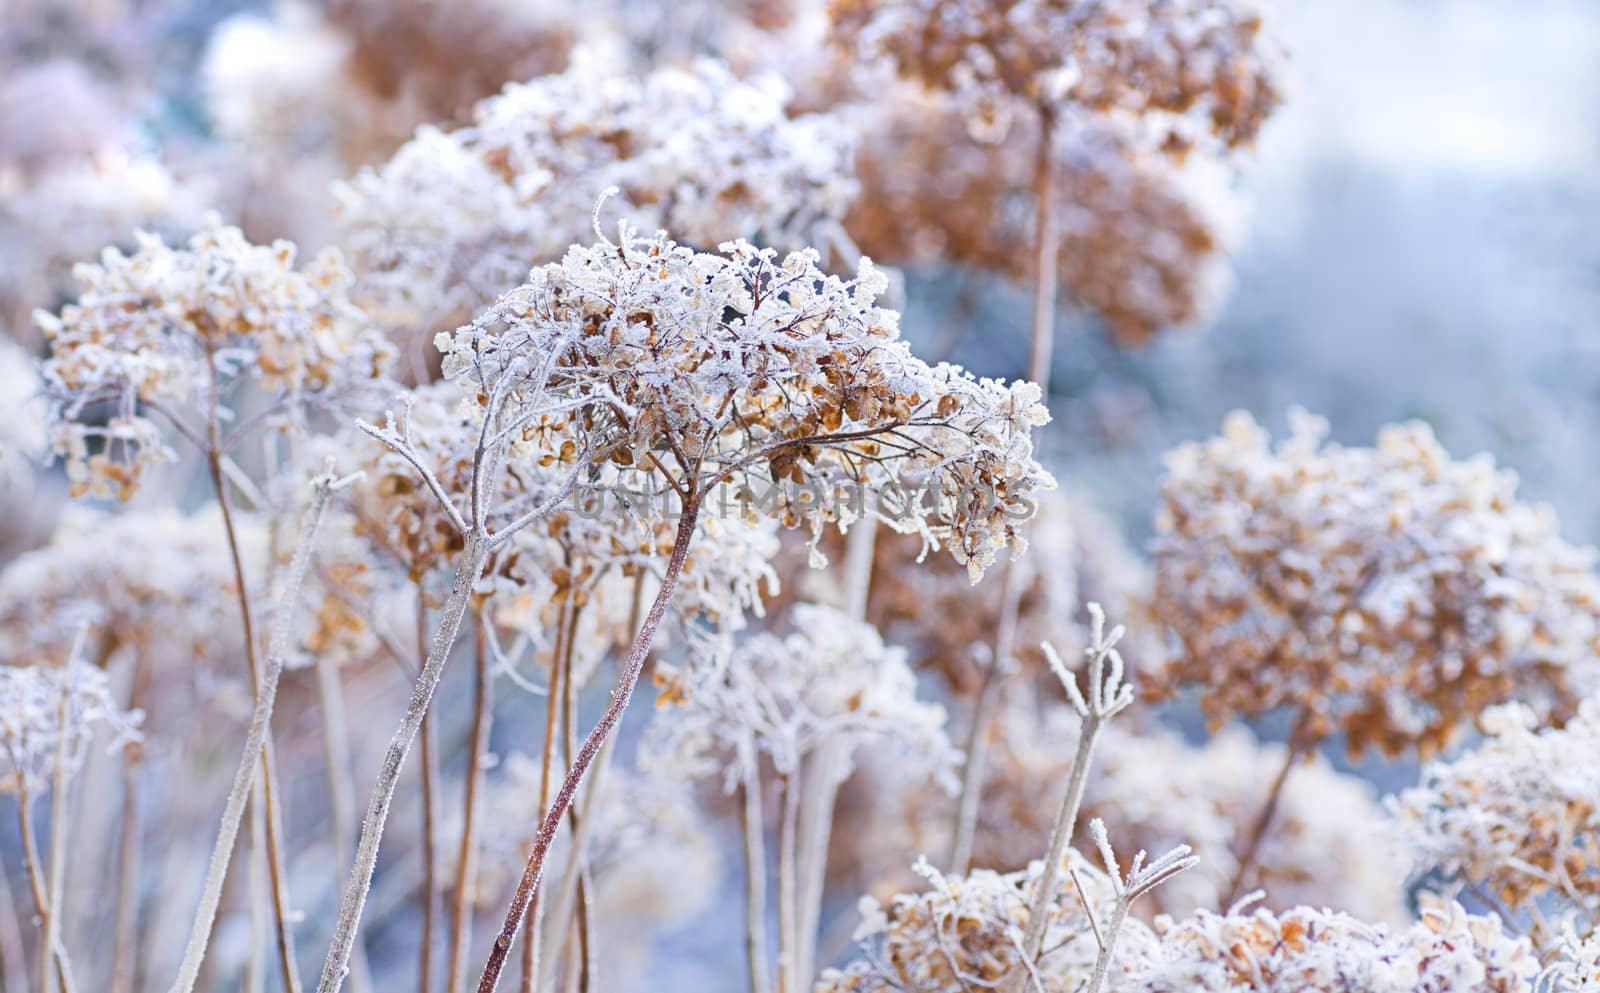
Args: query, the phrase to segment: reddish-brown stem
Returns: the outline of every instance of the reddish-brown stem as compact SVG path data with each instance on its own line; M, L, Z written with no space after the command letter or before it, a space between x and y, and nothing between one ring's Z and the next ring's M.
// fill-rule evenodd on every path
M459 843L454 891L448 986L450 993L460 993L466 986L467 953L470 942L476 855L475 835L477 799L482 773L482 758L487 749L492 715L492 691L486 622L480 609L475 611L473 715L469 734L463 805L462 835Z
M1245 848L1239 857L1237 868L1219 909L1226 912L1243 894L1245 883L1258 858L1261 847L1268 833L1283 791L1294 767L1307 751L1306 732L1310 722L1310 711L1302 711L1286 743L1285 761L1275 778L1249 836Z
M546 717L542 752L539 803L539 818L542 823L548 811L557 728L562 709L559 704L566 667L559 662L565 655L574 613L573 600L569 597L563 600L558 622L556 643L553 647L546 707ZM539 962L539 893L534 893L525 914L524 926L528 929L528 940L524 942L521 958L522 975L521 984L522 993L532 993L538 984Z
M581 843L584 835L580 830L578 806L575 802L567 810L573 846L572 856L578 868L575 922L576 928L577 962L573 965L579 976L578 989L586 991L589 983L589 910L586 883L587 874L583 867L584 854ZM561 661L565 674L562 686L562 731L568 774L571 770L572 758L576 752L576 701L573 659L579 608L574 606L565 652ZM558 926L566 927L566 921L557 921ZM530 934L528 943L532 944L535 937Z
M660 588L630 650L606 708L580 748L550 810L546 812L501 931L495 941L479 985L479 993L491 993L497 988L499 977L518 934L526 910L542 879L544 862L562 819L589 767L622 716L632 696L656 632L679 579L692 540L700 507L698 492L691 490L684 504L672 550Z
M1035 220L1035 278L1030 357L1028 378L1048 394L1048 385L1052 369L1059 238L1054 201L1054 157L1053 152L1054 112L1045 105L1039 107L1039 136L1035 172L1036 215Z

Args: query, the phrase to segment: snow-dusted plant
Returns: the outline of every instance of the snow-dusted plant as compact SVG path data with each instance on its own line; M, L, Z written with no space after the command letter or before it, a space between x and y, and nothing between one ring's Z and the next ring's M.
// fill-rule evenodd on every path
M550 515L599 466L636 491L667 497L656 512L677 514L677 528L661 581L622 667L610 704L575 756L543 824L483 981L492 990L542 875L545 855L574 793L629 701L653 638L677 585L708 497L726 485L745 488L742 513L813 527L853 520L861 489L895 490L912 498L874 508L893 525L944 545L977 576L1008 544L1017 547L1030 493L1054 484L1033 457L1030 429L1048 419L1035 385L974 379L954 367L923 364L898 339L898 317L875 304L886 282L868 263L849 281L820 272L813 251L778 255L736 241L717 254L698 254L661 234L644 239L624 226L621 241L572 248L562 262L541 267L472 323L439 338L446 373L470 403L471 471L464 490L449 490L407 441L400 420L376 433L408 461L464 543L444 617L379 779L321 986L328 993L342 981L398 773L425 713L470 596L492 555L506 547L521 529ZM501 475L554 466L563 468L543 497L507 513L497 501ZM794 485L765 496L755 490L782 480Z
M802 832L801 819L829 826L838 788L853 772L857 752L871 747L874 754L892 754L895 771L906 780L931 780L952 791L960 755L946 736L944 707L917 699L915 678L903 650L886 645L875 628L831 607L801 603L790 611L791 635L761 633L739 644L728 659L667 678L667 698L678 704L658 715L646 748L646 769L667 768L693 776L721 775L725 790L742 794L748 907L747 925L753 982L758 990L769 987L764 965L765 859L761 767L770 765L782 786L783 809L779 833L779 989L799 989L811 979L830 831Z
M849 130L824 115L788 116L788 93L778 80L744 81L711 59L639 76L616 71L591 52L563 73L512 86L476 107L471 125L449 133L425 126L380 169L365 171L336 190L348 248L361 279L362 298L394 329L424 331L460 321L524 280L530 267L559 259L569 245L587 239L595 198L615 187L630 217L646 230L666 228L687 243L708 249L734 237L759 237L766 243L792 248L807 240L819 222L840 219L852 196Z
M1413 858L1416 873L1490 904L1509 921L1519 921L1542 950L1552 950L1561 936L1557 924L1574 918L1585 934L1600 921L1600 774L1591 758L1600 750L1600 703L1590 700L1565 727L1536 730L1532 712L1518 703L1488 710L1480 722L1488 738L1458 757L1425 765L1418 785L1389 800L1393 828Z
M1424 904L1420 921L1400 932L1365 923L1346 915L1302 907L1276 914L1262 909L1248 914L1238 909L1222 914L1204 911L1187 920L1158 922L1159 945L1119 989L1149 993L1215 993L1245 991L1260 993L1531 993L1539 966L1527 941L1504 933L1499 917L1469 915L1460 905L1432 902Z
M335 251L325 252L302 269L295 268L295 247L286 241L258 247L214 218L182 248L171 248L155 235L142 234L132 256L107 248L98 264L83 264L75 270L83 291L58 314L35 314L52 348L43 369L53 408L50 421L53 452L65 459L74 493L130 498L149 467L176 459L167 430L190 440L215 466L251 427L301 425L310 410L337 403L382 378L393 351L365 328L363 316L347 297L351 276ZM257 386L259 397L245 397L245 384Z
M0 665L0 759L0 790L23 796L37 796L49 789L58 761L66 778L79 771L97 737L111 750L138 738L142 713L124 709L115 698L105 673L88 662L79 650L65 664L42 661L33 665L14 664Z
M1542 714L1569 714L1587 686L1600 640L1600 580L1593 571L1595 552L1564 542L1549 508L1517 499L1517 478L1484 456L1454 461L1422 423L1386 427L1372 449L1326 444L1327 422L1295 410L1289 437L1277 444L1245 413L1231 415L1218 439L1182 446L1169 455L1153 550L1157 572L1153 609L1182 647L1163 676L1166 687L1199 686L1205 711L1214 724L1285 707L1301 714L1305 742L1342 732L1351 751L1434 752L1487 706L1515 696Z

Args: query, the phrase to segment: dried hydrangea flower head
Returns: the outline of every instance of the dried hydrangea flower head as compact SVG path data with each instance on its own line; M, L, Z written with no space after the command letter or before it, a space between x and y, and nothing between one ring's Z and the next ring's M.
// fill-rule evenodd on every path
M425 127L381 169L364 172L337 191L348 245L367 301L394 327L431 330L467 317L525 279L530 266L557 260L570 244L587 240L595 198L611 187L619 190L632 218L647 231L664 226L689 243L708 249L732 238L760 236L766 242L793 248L819 220L838 220L854 192L849 177L849 131L825 116L788 117L781 83L741 81L715 61L657 70L643 77L614 72L595 58L579 58L567 72L516 85L477 106L472 125L449 133Z
M150 466L176 458L154 413L203 449L226 449L215 422L245 401L237 388L248 382L263 392L267 421L284 427L300 423L310 409L336 402L380 378L393 354L386 344L364 329L362 315L346 296L351 277L334 251L297 270L293 244L250 245L239 231L212 220L181 249L171 248L154 235L141 235L134 255L107 248L99 264L84 264L76 270L84 292L57 316L41 312L36 317L52 347L43 371L54 403L51 422L53 448L66 462L74 493L129 498ZM102 403L111 409L104 427L91 421Z
M1572 913L1591 921L1600 908L1600 774L1591 758L1600 746L1600 703L1590 700L1564 728L1535 730L1532 712L1514 703L1489 710L1480 721L1488 736L1481 744L1456 758L1426 764L1418 785L1389 800L1394 830L1414 858L1416 876L1428 875L1453 889L1465 889L1500 910L1510 920L1526 919L1526 930L1541 947L1553 947L1559 936L1548 924Z
M973 378L953 366L924 364L898 339L898 315L876 305L887 281L866 261L853 281L821 273L814 251L786 255L734 241L717 254L696 253L661 234L644 239L624 227L621 241L572 248L561 263L543 266L471 324L438 339L447 375L481 398L498 398L524 427L532 457L550 458L538 445L541 432L557 432L568 456L625 470L646 489L702 499L708 482L741 486L751 511L818 532L826 523L851 520L862 491L902 493L900 502L873 501L873 510L894 529L921 534L936 547L943 543L976 579L1004 547L1020 542L1019 521L1031 512L1030 496L1055 484L1033 457L1030 431L1048 419L1035 385Z
M1483 708L1514 695L1546 714L1570 714L1600 642L1600 584L1593 572L1594 553L1563 542L1550 509L1517 500L1515 474L1497 469L1487 456L1453 461L1426 426L1414 423L1385 428L1372 449L1324 444L1327 423L1296 410L1289 438L1275 445L1246 413L1230 415L1219 438L1170 453L1153 551L1157 573L1153 609L1182 646L1166 672L1167 687L1201 686L1204 710L1214 723L1285 707L1301 712L1312 740L1343 732L1351 752L1435 751Z
M869 743L894 750L896 771L908 779L930 779L951 790L959 754L946 736L944 707L917 699L915 678L903 650L885 644L876 629L832 608L802 603L791 610L792 634L759 633L741 642L726 660L670 678L664 701L676 705L657 714L648 761L699 778L720 771L729 792L749 775L751 764L766 758L780 775L797 773L803 760L826 745L842 749L841 779L851 774L853 754Z
M1201 859L1196 867L1149 896L1141 905L1145 914L1182 915L1221 905L1237 871L1240 852L1259 812L1261 784L1270 781L1284 761L1281 746L1260 744L1246 728L1227 728L1201 745L1188 744L1179 733L1158 727L1128 728L1114 724L1106 730L1083 801L1081 818L1103 820L1122 845L1157 852L1187 843ZM1407 866L1384 837L1382 810L1369 783L1335 771L1324 759L1314 759L1299 770L1279 798L1274 825L1244 882L1248 889L1264 891L1268 907L1285 908L1303 904L1336 909L1367 921L1394 923L1408 921L1403 880ZM971 857L974 867L997 869L1016 864L1024 853L1044 850L1054 812L1039 801L1065 779L1078 738L1077 719L1059 706L1036 715L1032 699L1013 700L998 715ZM949 847L954 804L946 793L907 783L869 759L860 796L874 829L836 832L850 847L841 853L855 874L874 886L904 885L901 862L905 851L945 852ZM1081 828L1073 842L1085 852L1093 839Z
M1539 987L1548 993L1596 993L1600 988L1600 931L1592 931L1586 936L1581 936L1569 925L1564 931L1559 958L1541 973Z
M1065 296L1078 306L1101 315L1121 342L1140 345L1161 329L1199 325L1213 316L1228 284L1228 254L1238 222L1239 207L1218 164L1201 155L1178 162L1118 127L1087 117L1054 131L1051 162L1054 227L1060 239L1056 270ZM890 96L856 111L864 120L856 167L862 191L845 222L861 251L883 261L926 268L945 262L964 263L1017 280L1030 279L1036 263L1027 245L1034 219L1029 208L1037 165L1029 149L1037 140L1037 126L1020 120L1004 143L987 144L970 141L961 111L947 102L891 89Z
M1245 990L1260 993L1531 993L1538 963L1526 941L1504 933L1498 917L1469 915L1457 904L1426 903L1419 922L1398 933L1340 914L1303 907L1277 914L1262 909L1248 914L1236 910L1225 915L1205 911L1182 923L1160 922L1160 945L1119 989L1144 993L1218 993Z
M141 713L124 711L115 700L105 673L76 654L65 664L0 665L0 792L38 794L49 785L59 756L65 763L64 773L69 776L81 768L96 737L102 737L110 751L137 739Z
M1183 142L1194 141L1183 122L1195 121L1228 148L1251 141L1281 98L1274 78L1276 53L1264 36L1262 13L1249 0L834 0L835 42L864 61L887 60L902 75L964 99L974 115L1004 121L1012 101L1086 109L1095 113L1171 117L1170 132Z
M1035 863L1028 870L1004 874L979 869L964 877L945 876L922 860L916 870L929 882L925 891L897 894L886 908L867 897L861 903L863 922L855 937L863 942L862 956L842 969L823 972L816 993L961 993L976 989L1001 989L1021 975L1038 980L1030 989L1074 990L1089 982L1100 951L1086 906L1093 905L1101 919L1108 917L1117 895L1111 878L1073 850L1068 855L1071 884L1065 876L1049 904L1043 952L1024 969L1021 949L1029 915L1030 893L1042 863ZM1128 921L1122 929L1112 989L1121 989L1128 966L1144 957L1155 938L1139 921Z
M110 514L69 506L50 544L17 557L0 572L0 656L13 662L40 665L66 656L83 623L90 624L86 652L90 659L103 660L119 649L133 652L143 667L171 669L175 680L182 681L197 662L215 661L231 666L240 650L234 571L215 504L188 516L168 508ZM242 551L248 561L264 564L268 555L264 529L246 525L239 530Z

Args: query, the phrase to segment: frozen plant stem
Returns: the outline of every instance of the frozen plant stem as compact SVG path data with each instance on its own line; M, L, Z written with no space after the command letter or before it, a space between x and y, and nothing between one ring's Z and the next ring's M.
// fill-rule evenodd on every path
M541 762L540 790L538 810L541 824L548 809L558 722L560 715L558 704L565 670L560 664L573 623L574 601L570 597L563 601L558 619L557 638L552 657L546 703L545 726ZM535 893L524 916L529 938L524 943L521 961L522 971L522 993L529 993L545 986L545 978L540 972L544 925L543 902ZM558 946L553 944L548 958L555 959Z
M778 993L798 993L795 977L796 879L795 837L798 823L799 791L796 772L782 774L781 781L783 804L779 840L778 914L779 918Z
M766 909L766 863L759 769L755 763L759 760L752 756L749 766L740 783L741 822L746 873L746 947L751 993L769 993L766 953L765 917Z
M1091 643L1087 650L1087 694L1079 689L1076 676L1069 671L1051 646L1043 645L1048 660L1080 718L1080 735L1066 793L1059 808L1050 839L1047 855L1034 891L1023 944L1024 962L1036 962L1042 948L1051 904L1057 888L1063 858L1074 833L1096 741L1105 724L1133 701L1133 687L1123 681L1123 662L1115 647L1124 632L1119 626L1107 634L1103 612L1098 604L1090 603Z
M323 725L324 750L328 771L329 800L333 841L341 873L348 871L348 860L354 836L352 801L354 790L350 772L351 766L347 723L339 667L324 653L318 653L315 662ZM363 951L358 948L354 956L351 983L354 993L367 993L371 989L370 974Z
M124 751L123 780L117 877L117 897L109 991L113 993L128 993L132 990L136 963L137 897L140 866L141 830L137 785L139 770L138 745L127 745Z
M1038 384L1047 397L1053 354L1054 316L1056 307L1059 234L1053 207L1054 189L1053 147L1054 113L1046 104L1039 107L1039 145L1037 151L1035 182L1036 215L1035 220L1035 249L1036 263L1030 358L1028 379Z
M19 779L17 785L19 827L30 892L40 933L38 989L47 991L50 980L50 964L54 961L58 978L65 982L60 960L49 951L50 946L45 936L49 926L51 911L45 880L45 868L40 857L34 828L32 798L25 784Z
M471 938L471 921L476 860L476 828L477 796L481 785L483 756L488 747L492 707L486 621L481 611L475 611L473 716L469 733L463 804L462 832L457 855L457 869L453 895L453 911L449 966L449 993L461 993L467 982L467 953Z
M49 866L49 914L45 922L45 945L49 955L44 961L54 960L57 969L42 968L42 989L47 993L51 990L50 979L52 972L59 981L61 993L73 993L70 978L71 972L62 943L61 924L64 913L65 852L68 841L69 826L66 818L68 714L68 687L63 683L57 710L58 734L53 765Z
M686 491L678 528L661 586L634 641L603 714L578 751L549 811L545 815L501 931L494 944L479 987L480 993L492 993L521 926L524 913L543 876L544 862L562 819L591 763L625 711L643 668L649 649L681 574L695 530L700 509L700 494L692 489Z
M1266 836L1269 832L1279 801L1294 767L1304 755L1307 748L1305 735L1310 722L1310 711L1306 710L1298 717L1287 742L1285 760L1270 788L1261 810L1252 828L1244 850L1240 855L1236 870L1221 906L1230 907L1245 891L1246 881L1257 860Z
M418 993L429 993L432 987L432 953L435 911L437 905L435 807L434 788L437 759L431 718L425 714L420 726L421 760L422 876L422 914L418 969ZM426 595L420 581L417 585L416 624L417 655L419 671L428 654Z
M244 643L244 651L253 694L260 696L263 681L256 655L252 607L223 464L226 449L220 427L220 388L212 330L207 317L204 338L209 389L207 409L206 462L218 503L233 568ZM263 781L261 795L266 806L265 817L266 845L277 937L277 950L286 993L299 993L298 972L294 957L292 925L289 920L288 891L280 849L281 821L275 809L276 788L270 728L266 728L260 757Z
M206 879L180 967L169 993L192 993L199 976L246 803L254 787L256 770L262 766L263 749L291 631L293 612L329 499L334 491L348 484L352 479L335 480L330 473L313 481L313 497L282 591L268 653L266 670L259 684L245 745L224 809L218 834L207 868Z

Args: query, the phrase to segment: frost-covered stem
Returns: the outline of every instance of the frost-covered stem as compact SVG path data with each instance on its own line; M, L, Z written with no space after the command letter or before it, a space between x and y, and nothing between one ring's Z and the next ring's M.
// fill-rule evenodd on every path
M1067 789L1060 805L1052 831L1045 863L1033 894L1023 948L1026 961L1037 961L1042 946L1047 924L1049 906L1056 888L1063 857L1074 833L1096 741L1103 726L1103 719L1092 712L1084 717Z
M420 726L421 758L420 762L422 837L422 914L418 964L418 993L430 993L435 910L437 903L435 831L436 810L434 786L437 757L431 717L425 714ZM420 670L428 655L427 609L425 592L420 580L417 584L417 598L415 621L418 666Z
M328 770L331 830L340 874L349 871L347 864L354 840L353 786L348 731L339 667L324 653L317 653L315 664L323 727L324 752ZM370 973L363 950L358 947L354 955L351 982L353 993L367 993L371 988Z
M814 959L820 921L822 896L835 802L843 778L842 770L849 759L848 745L839 738L823 742L808 764L801 804L800 830L797 849L798 892L795 941L796 956L794 978L797 984L809 985L814 973Z
M17 909L8 874L4 866L0 864L0 988L7 993L26 993L29 988L25 973L25 954L20 921L17 915Z
M846 556L846 567L843 585L845 596L844 609L852 618L863 621L866 617L879 519L869 511L866 502L871 499L870 495L863 494L862 517L853 525L849 535Z
M448 993L461 993L467 984L467 953L470 942L476 858L476 825L477 799L482 776L484 754L487 750L492 717L491 680L486 623L481 611L475 611L473 711L469 735L463 802L462 831L457 854L457 868L453 896L453 911L449 961Z
M586 851L594 822L593 812L617 739L611 738L604 745L587 782L582 800L578 803L579 815L572 846L574 852ZM574 860L569 864L548 904L552 910L551 917L557 920L569 920L572 915L573 901L578 898L584 863L580 860ZM561 934L547 934L542 952L544 968L540 981L540 989L552 989L561 941Z
M562 819L590 765L620 719L636 687L656 631L678 582L693 537L700 508L700 493L691 489L684 502L677 532L660 588L636 637L602 716L586 738L542 822L531 853L501 931L494 944L479 987L480 993L492 993L521 926L524 913L542 878L545 859Z
M969 867L976 830L993 724L1006 674L1013 656L1021 592L1020 567L1014 562L1006 562L1001 579L1001 614L991 657L983 675L983 680L974 703L966 744L961 787L949 859L950 873L963 876Z
M1100 993L1108 975L1118 935L1125 922L1131 902L1125 892L1116 902L1111 918L1097 956L1094 972L1084 993Z
M1294 768L1305 753L1304 731L1309 721L1308 712L1304 712L1298 719L1286 745L1285 761L1276 776L1252 828L1221 906L1225 908L1236 902L1243 893L1246 881L1257 860L1262 845L1269 830L1284 788Z
M330 947L316 993L336 993L343 985L356 941L357 932L375 870L379 846L402 769L419 731L447 659L459 633L472 593L487 563L491 538L484 530L475 529L469 533L441 619L406 710L385 754L363 823L355 858L344 892Z
M313 500L287 574L268 651L267 667L259 684L244 749L226 803L208 866L200 903L196 911L177 978L169 993L192 993L199 976L244 810L254 785L256 770L264 765L262 760L279 680L288 647L293 613L311 556L312 550L332 492L344 483L325 476L314 483Z
M751 993L769 993L766 953L765 917L766 909L766 863L759 768L753 758L740 783L742 837L745 860L746 946Z
M1039 109L1040 130L1035 173L1036 216L1035 221L1035 254L1036 262L1030 358L1028 378L1039 385L1046 396L1052 367L1055 311L1057 294L1057 264L1059 236L1054 207L1053 135L1054 131L1054 111L1042 103Z
M247 809L250 834L247 867L247 885L249 944L243 968L241 987L244 993L263 993L265 986L266 964L264 951L269 943L268 911L264 897L269 888L266 850L265 845L264 802L261 796L261 784L258 777L253 785L251 799ZM199 985L203 989L210 985L203 980Z
M558 618L557 639L553 652L546 703L545 726L541 758L540 788L538 810L541 824L548 809L552 781L556 734L560 713L558 706L566 668L558 663L565 651L573 608L572 598L564 600ZM522 949L521 962L522 971L521 984L522 993L528 993L545 987L546 981L540 970L546 931L541 894L535 893L525 914L525 926L529 934ZM558 946L552 943L547 959L558 958Z
M69 977L71 972L61 938L61 924L64 914L65 867L69 827L66 815L68 769L67 750L69 719L67 689L64 683L57 707L58 735L53 763L49 863L49 914L45 924L45 946L54 960L62 993L73 993ZM52 971L45 968L42 989L48 993L51 988L48 978Z
M32 796L19 775L17 782L17 810L24 858L37 926L42 936L47 934L51 915L51 909L45 881L45 868L40 857L33 821ZM42 937L38 953L38 989L48 990L50 979L50 963L56 963L58 978L63 978L59 959L51 951L51 945Z
M576 916L569 898L561 901L556 919L558 927L566 930L569 921L575 921L577 959L573 967L579 978L579 989L586 991L591 975L590 964L588 876L584 850L580 846L585 837L581 829L579 803L572 803L568 809L568 819L573 845L567 876L575 876ZM569 774L576 751L576 698L573 660L577 631L579 608L574 604L566 648L561 664L565 671L561 694L563 749L567 770ZM592 776L587 786L590 793L595 789L595 780Z
M798 827L799 793L796 770L780 776L783 801L779 840L779 857L778 904L779 918L778 993L799 993L795 978L796 884L796 836Z
M109 993L131 993L136 965L137 900L141 838L137 782L139 763L135 745L124 748L123 791L119 829L119 842L113 950L110 971Z

